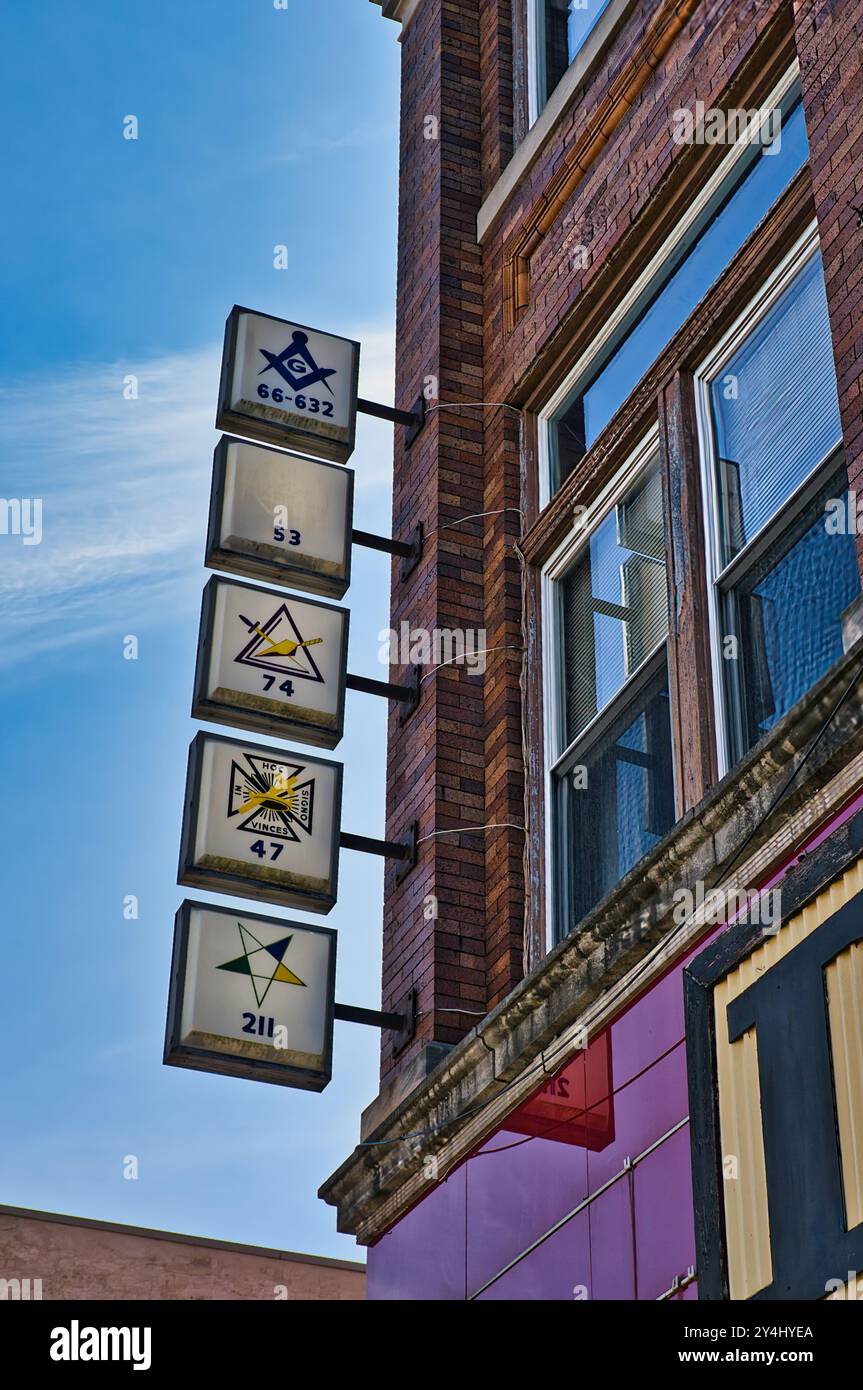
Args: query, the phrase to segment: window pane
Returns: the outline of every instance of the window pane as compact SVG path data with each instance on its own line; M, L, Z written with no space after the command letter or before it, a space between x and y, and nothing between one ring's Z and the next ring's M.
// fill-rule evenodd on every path
M545 104L609 2L609 0L538 0L540 18L539 25L540 42L544 42L544 64L540 63L541 77L539 85L540 105Z
M732 559L841 440L841 423L821 256L814 256L711 386L715 434L723 566Z
M647 291L634 323L621 330L616 351L612 343L602 368L589 383L581 383L552 427L553 487L559 487L729 263L808 158L809 151L802 106L798 103L783 120L779 153L767 155L758 146L738 164L731 186L720 190L716 201L683 239L674 256Z
M669 697L665 655L658 672L585 755L584 762L562 777L558 786L559 849L567 882L570 920L562 925L566 933L673 827L675 816Z
M567 746L633 675L666 635L668 618L661 474L655 463L597 527L573 567L561 581L566 719L565 740Z
M738 662L727 662L729 678L729 703L738 731L738 757L776 723L843 653L841 615L861 591L854 535L829 533L824 512L826 498L848 498L845 472L834 478L791 531L725 599L727 625L739 635Z

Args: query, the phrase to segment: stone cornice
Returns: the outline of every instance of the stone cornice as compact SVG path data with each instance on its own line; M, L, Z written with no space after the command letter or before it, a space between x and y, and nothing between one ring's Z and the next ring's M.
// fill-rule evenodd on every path
M723 882L721 868L745 844L745 856L734 870L731 882L741 887L765 881L768 873L863 786L863 700L859 685L836 714L781 808L760 823L789 777L792 766L825 724L861 663L862 639L703 801L589 915L574 934L556 946L521 984L450 1052L427 1080L417 1087L322 1186L318 1195L338 1210L338 1229L371 1244L435 1185L427 1158L434 1157L438 1181L460 1162L541 1082L544 1070L557 1070L709 929L702 921L680 927L673 921L674 893L701 880L710 887Z
M371 0L371 3L378 4L382 9L383 17L394 20L402 24L403 28L408 24L419 6L420 0Z

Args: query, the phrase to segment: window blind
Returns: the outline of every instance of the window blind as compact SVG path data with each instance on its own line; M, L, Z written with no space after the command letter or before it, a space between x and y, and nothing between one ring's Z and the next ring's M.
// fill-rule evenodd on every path
M775 515L813 469L842 439L835 371L821 259L816 255L796 278L750 338L712 383L723 564L728 564L759 529Z

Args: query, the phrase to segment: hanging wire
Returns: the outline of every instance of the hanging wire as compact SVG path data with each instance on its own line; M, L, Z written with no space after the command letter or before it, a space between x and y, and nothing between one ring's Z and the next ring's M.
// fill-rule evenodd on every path
M483 401L475 401L471 402L439 402L435 405L426 406L426 413L428 414L434 411L463 408L506 408L521 417L523 413L521 409L507 402Z
M487 1011L483 1010L476 1010L448 1007L421 1011L417 1013L417 1018L431 1016L435 1014L445 1013L449 1013L479 1017L486 1017Z
M525 826L512 823L490 823L484 825L454 828L430 832L418 838L417 843L421 843L431 838L447 835L466 833L475 833L489 829L510 828L524 832L527 830Z
M447 666L465 662L465 653L461 655L451 658L434 666L421 678L421 685L437 671ZM471 655L474 657L487 655L497 651L513 651L523 653L524 647L503 644L475 652Z
M514 507L496 509L468 515L451 522L444 523L424 533L424 540L444 529L453 529L469 521L482 518L509 513L516 513L523 521L524 515L522 509Z

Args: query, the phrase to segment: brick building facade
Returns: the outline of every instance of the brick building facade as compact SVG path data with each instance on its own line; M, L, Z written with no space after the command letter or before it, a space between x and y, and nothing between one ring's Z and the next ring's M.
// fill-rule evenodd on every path
M653 1298L822 1296L862 1241L863 1075L852 1044L837 1061L837 1037L860 1034L863 952L850 937L826 969L849 973L843 1015L830 1014L839 1137L831 1192L844 1214L819 1265L793 1269L774 1220L773 1096L743 1067L754 1112L722 1094L757 1025L736 1044L710 1012L734 971L773 968L810 929L826 942L835 914L854 913L863 790L863 717L857 673L861 543L854 525L827 530L830 508L850 519L863 466L863 159L862 0L382 0L402 47L396 403L407 408L423 389L431 410L412 446L396 431L393 534L425 526L423 560L405 581L393 570L392 627L478 631L487 655L482 677L456 661L426 673L417 712L390 718L387 836L419 823L420 861L406 877L389 870L385 890L383 1008L418 989L417 1035L398 1055L384 1034L380 1094L363 1115L361 1144L321 1191L369 1252L370 1297ZM734 887L749 895L745 909L710 915L697 894ZM782 918L758 923L753 901L781 887ZM733 1132L735 1163L748 1143L750 1177L729 1178L722 1165ZM734 1226L747 1202L762 1210L761 1224ZM823 1174L828 1158L806 1150L800 1165ZM768 966L751 963L773 941Z
M339 1260L14 1207L0 1206L0 1299L32 1301L142 1300L203 1301L215 1300L300 1301L363 1300L365 1273L362 1263Z

